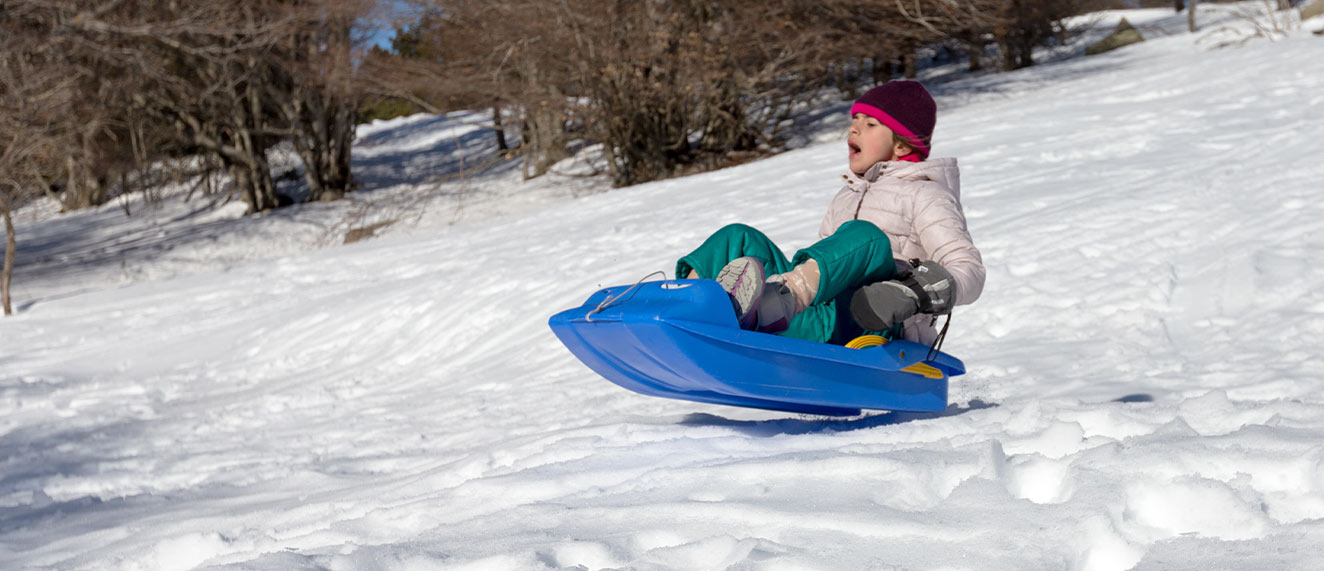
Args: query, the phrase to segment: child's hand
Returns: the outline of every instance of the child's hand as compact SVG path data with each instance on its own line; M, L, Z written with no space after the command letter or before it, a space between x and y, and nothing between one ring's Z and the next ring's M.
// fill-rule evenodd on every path
M872 284L860 289L853 295L850 308L853 317L860 326L870 331L884 331L918 313L943 314L950 311L955 298L955 284L949 272L935 262L928 261L917 264L914 271L903 274L894 280Z

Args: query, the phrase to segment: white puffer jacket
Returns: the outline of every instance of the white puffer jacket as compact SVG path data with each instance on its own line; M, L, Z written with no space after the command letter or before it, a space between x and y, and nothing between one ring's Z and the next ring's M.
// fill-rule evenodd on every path
M874 223L891 238L893 254L900 271L909 269L909 259L933 260L950 272L956 284L955 304L962 305L973 303L982 293L986 275L981 255L970 237L960 201L959 169L955 158L942 158L916 163L894 161L877 163L861 176L850 173L843 176L847 184L833 199L819 231L820 239L829 236L847 221L858 219ZM937 338L932 316L920 314L906 321L904 327L906 339L925 344L931 343Z

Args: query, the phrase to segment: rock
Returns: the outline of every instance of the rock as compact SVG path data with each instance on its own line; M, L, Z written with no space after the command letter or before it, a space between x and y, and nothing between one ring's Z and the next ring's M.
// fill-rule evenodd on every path
M348 231L344 238L344 244L349 244L374 237L377 231L394 223L394 219L365 226L353 228Z
M1302 21L1304 21L1324 14L1324 0L1316 0L1300 8L1300 17ZM1319 33L1317 30L1315 33Z
M1124 17L1113 32L1103 39L1087 47L1085 53L1087 55L1096 55L1122 47L1144 41L1143 36Z

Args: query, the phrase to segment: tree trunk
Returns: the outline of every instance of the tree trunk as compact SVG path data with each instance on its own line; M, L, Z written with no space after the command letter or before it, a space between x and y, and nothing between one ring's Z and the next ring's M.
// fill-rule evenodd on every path
M566 141L563 116L556 110L549 107L540 106L532 109L526 108L524 130L527 146L523 148L524 160L524 176L526 180L543 175L557 162L567 157Z
M250 191L249 214L270 210L281 206L276 193L266 152L270 145L261 131L267 126L263 100L259 87L255 82L248 85L241 95L235 118L234 136L238 146L245 155L245 160L240 163L240 167L247 170L246 179ZM257 68L257 62L251 57L247 64L250 70Z
M6 246L3 265L0 269L0 303L4 315L12 315L11 294L11 284L16 246L15 230L10 213L10 203L4 194L0 190L0 213L3 217L6 233Z
M264 157L251 168L249 176L249 182L257 199L257 208L252 212L259 212L274 209L281 206L271 174L269 165Z
M105 186L101 179L94 175L88 167L80 163L74 157L69 157L67 161L69 172L63 200L63 207L68 210L78 210L100 205L105 202Z
M247 207L246 215L255 212L255 206L257 199L249 182L249 176L248 171L238 164L227 161L227 166L234 188L240 195Z
M60 206L59 213L63 214L68 210L62 198L55 193L56 187L38 173L34 178L38 179L45 196Z
M79 136L81 152L68 155L69 179L69 190L73 191L72 197L66 191L66 200L72 199L71 209L82 209L100 205L107 201L107 188L106 175L99 171L105 169L98 168L96 159L100 155L94 138L99 128L96 121L88 125Z
M1291 0L1278 0L1277 4L1279 10L1290 10L1293 6Z
M66 174L65 185L62 194L62 210L74 210L78 209L79 183L78 164L75 158L71 154L66 156Z
M119 174L120 182L120 189L119 196L121 205L126 215L130 217L132 216L128 198L128 193L129 185L126 173L122 172ZM144 191L143 195L144 203L146 203L148 199L148 193Z
M93 175L90 168L85 159L81 160L75 154L68 154L66 158L66 184L63 196L62 205L65 210L79 210L99 205L103 202L104 190L97 177Z
M254 214L279 207L279 203L264 150L255 146L253 135L247 131L241 131L237 137L238 146L247 154L242 161L227 160L232 178L248 207L247 214Z
M326 177L324 181L326 192L319 200L338 200L353 189L351 152L356 130L354 116L355 102L348 97L338 96L334 99L332 118L333 123L330 130L328 142L330 146L324 170Z
M324 117L325 112L318 97L307 93L298 85L285 95L290 100L285 107L288 120L295 132L292 143L304 166L304 176L311 200L317 202L324 193L322 168L325 151Z
M971 41L966 43L966 50L969 61L968 71L973 72L981 71L983 67L982 59L983 45L976 41Z
M871 74L874 85L880 85L890 81L894 73L892 59L887 57L876 56L872 58L872 65Z
M1179 13L1185 9L1185 4L1184 0L1174 0L1174 6L1175 12Z
M503 128L502 119L501 107L499 103L494 103L493 108L493 120L495 128L495 133L497 145L499 151L505 151L509 150L505 132Z
M304 164L304 175L309 188L311 201L331 201L341 199L352 187L351 152L355 129L352 113L353 103L346 98L323 93L295 90L294 99L289 111L295 128L294 146Z
M1014 44L1011 38L1007 35L1003 34L998 37L999 50L1003 57L1002 71L1012 71L1016 69L1017 61Z
M1194 33L1197 31L1196 20L1196 9L1198 4L1198 0L1190 0L1188 10L1188 27L1190 33Z
M1035 64L1033 57L1034 41L1028 32L1022 32L1019 36L1020 42L1020 46L1018 62L1018 68L1032 67Z
M305 177L309 186L311 201L333 201L344 197L352 188L351 151L355 131L354 112L356 105L347 81L351 66L351 24L339 16L334 16L320 23L319 35L296 39L292 52L296 62L308 64L317 80L301 85L296 78L290 97L294 100L288 121L295 131L295 145L305 165Z

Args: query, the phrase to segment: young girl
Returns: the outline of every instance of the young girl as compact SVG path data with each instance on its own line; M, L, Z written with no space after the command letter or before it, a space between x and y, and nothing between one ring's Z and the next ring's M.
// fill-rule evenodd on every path
M820 241L797 252L789 261L764 233L739 223L719 229L694 251L678 261L676 276L716 279L731 296L742 328L816 341L843 344L866 330L928 344L935 341L934 316L950 312L952 306L972 303L981 295L986 270L969 234L959 198L959 175L956 158L928 159L937 106L920 82L897 80L869 90L852 105L846 185L831 202L819 230Z

